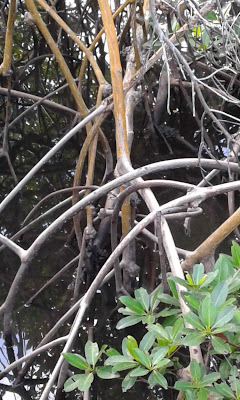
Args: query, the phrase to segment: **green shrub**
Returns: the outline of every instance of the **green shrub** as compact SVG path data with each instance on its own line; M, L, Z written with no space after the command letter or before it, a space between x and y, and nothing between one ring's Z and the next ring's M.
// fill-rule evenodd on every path
M174 389L183 391L186 399L191 399L203 400L208 398L208 394L218 399L240 399L240 381L238 377L238 364L240 360L240 313L238 297L240 286L240 246L234 242L231 249L232 256L220 255L212 272L205 274L203 264L194 265L192 276L188 273L185 280L172 276L168 280L172 295L168 295L158 288L149 295L144 288L135 290L135 298L124 296L120 297L120 301L124 306L117 311L125 316L117 323L117 329L122 329L140 323L144 325L147 331L139 344L134 337L130 336L125 337L122 342L122 354L104 344L100 350L97 343L87 342L85 346L85 359L82 355L67 353L63 355L69 363L84 372L72 376L65 382L64 389L67 393L77 388L82 391L89 389L95 377L103 379L117 379L123 371L127 371L122 382L122 389L124 393L133 386L139 377L143 377L151 388L158 384L164 389L168 389L168 378L170 374L175 377ZM214 372L210 372L212 365L206 367L193 359L190 364L190 376L188 381L178 380L176 372L182 368L176 353L180 347L198 345L202 344L202 352L214 361ZM187 314L182 315L176 288L176 282L186 289L180 293L190 310Z

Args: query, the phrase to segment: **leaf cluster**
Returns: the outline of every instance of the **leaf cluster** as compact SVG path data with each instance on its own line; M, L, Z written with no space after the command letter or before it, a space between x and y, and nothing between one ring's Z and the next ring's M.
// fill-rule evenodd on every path
M190 381L175 380L174 389L183 391L186 399L207 400L209 393L217 398L230 399L240 399L240 384L237 366L240 361L240 312L238 298L240 283L240 246L234 242L231 249L231 257L221 254L218 259L212 272L205 274L203 264L194 265L192 274L186 274L186 281L173 276L168 279L172 295L165 294L159 287L151 295L143 288L135 290L135 297L123 296L119 298L124 306L119 309L119 313L125 315L117 324L117 329L123 329L142 322L147 331L139 344L133 336L127 336L123 339L121 353L117 350L103 345L100 351L97 343L87 342L85 346L85 358L77 354L68 353L63 355L70 364L85 372L71 376L66 382L64 388L68 392L77 388L82 391L89 389L96 375L102 379L117 379L123 371L127 372L122 381L122 392L129 390L138 379L144 380L152 389L156 384L167 390L169 386L168 381L169 374L176 376L177 370L182 367L176 354L180 347L192 346L204 344L210 359L215 361L215 372L210 372L202 365L193 360L190 364ZM176 284L185 288L181 295L191 311L185 314L181 312Z

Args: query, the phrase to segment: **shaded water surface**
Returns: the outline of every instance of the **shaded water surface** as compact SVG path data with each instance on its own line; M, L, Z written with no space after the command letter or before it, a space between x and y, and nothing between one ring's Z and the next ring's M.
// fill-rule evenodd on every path
M72 304L74 284L77 264L72 265L60 278L29 303L29 299L55 274L78 254L76 240L70 237L73 222L69 221L46 242L31 263L27 277L21 286L15 307L12 322L15 338L12 348L5 348L2 335L0 354L1 369L14 360L34 349L40 341ZM50 161L10 204L1 216L1 232L9 237L21 229L21 223L35 204L50 192L72 185L74 169L79 150L78 141L74 139ZM121 341L125 335L131 334L139 341L145 332L139 325L122 331L116 331L115 326L120 317L116 310L114 281L110 281L97 294L79 331L79 335L74 350L82 354L87 338L88 327L93 324L94 340L100 345L107 344L121 351ZM35 129L29 127L23 138L24 126L11 132L12 148L12 161L19 179L62 137L64 129L69 128L69 122L64 119L57 125L53 122L46 131L36 133ZM12 386L18 374L17 369L0 382L0 392L4 400L19 399L38 399L61 350L60 346L39 355L23 380L16 386ZM192 250L226 219L227 201L226 196L222 196L217 199L208 200L203 207L203 214L192 221L191 237L187 237L184 232L183 221L169 222L177 246L185 249ZM169 399L169 394L164 393L159 389L150 390L145 382L139 382L133 388L123 395L121 389L121 380L103 381L96 379L91 389L91 399L110 399L143 400ZM143 131L139 126L133 145L132 163L135 168L148 163L165 159L194 156L190 151L178 143L172 142L173 155L169 154L168 150L159 139L157 153L147 137L145 139ZM140 267L140 272L136 287L143 285L150 291L159 280L158 257L152 246L141 238L137 240L137 263ZM0 302L3 303L19 266L19 259L8 249L1 249L1 281ZM49 216L20 237L19 244L27 249L40 232L56 218L68 206ZM200 170L192 171L177 170L168 172L163 175L157 174L150 178L168 178L197 184L202 178ZM5 158L0 158L1 174L1 199L3 199L13 186L12 179ZM182 195L180 191L163 189L153 190L161 204ZM194 125L189 118L189 128L184 121L182 134L196 147L199 139L193 140ZM42 213L68 196L58 195L45 203L41 209ZM96 170L96 184L100 183L104 170L104 160L99 152L97 160L102 160L103 167ZM72 318L59 329L56 338L68 334ZM62 395L63 399L80 399L83 395L77 391ZM104 245L105 253L99 261L102 265L110 249L109 234ZM146 207L140 203L137 207L137 213L147 213ZM230 238L222 246L221 251L229 252ZM80 290L81 294L86 290L86 283L82 283ZM105 202L100 201L99 207ZM1 321L0 329L4 328Z

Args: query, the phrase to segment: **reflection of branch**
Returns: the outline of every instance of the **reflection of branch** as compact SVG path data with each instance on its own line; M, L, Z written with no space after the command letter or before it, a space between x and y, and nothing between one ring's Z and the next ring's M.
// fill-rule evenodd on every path
M37 0L37 1L41 6L42 8L46 10L57 23L58 25L64 29L67 34L68 35L72 38L79 47L81 51L83 51L91 64L95 74L100 86L103 85L103 88L108 85L92 53L80 40L77 36L70 28L54 10L43 0Z
M80 122L73 128L41 159L25 176L11 192L5 198L0 205L0 213L7 205L24 186L47 161L50 160L53 155L62 148L65 143L72 137L82 128L92 120L98 115L102 113L105 109L107 105L101 105L94 111L85 118Z
M24 356L20 358L8 366L0 372L0 379L7 375L6 374L14 369L24 362L28 361L35 356L49 350L49 348L51 348L59 345L67 341L68 336L63 336L63 337L53 340L53 341L46 344L41 347L36 349Z
M57 195L75 191L79 192L81 190L94 190L98 188L98 186L94 185L87 186L81 185L83 186L79 186L69 187L55 191L49 194L39 201L33 208L24 220L22 224L22 226L25 226L27 223L32 217L36 212L42 205L45 201Z
M199 159L190 158L188 159L180 159L165 161L161 161L156 163L150 164L132 171L109 182L91 193L57 218L52 224L43 231L28 249L26 257L32 257L40 248L43 243L58 229L69 219L73 217L78 212L85 207L105 195L110 191L132 180L156 171L164 171L177 168L187 168L199 166ZM226 170L230 169L234 172L240 172L239 166L235 163L222 161L206 160L202 159L200 165L204 168L216 168ZM5 200L10 197L9 202L11 198L13 198L17 188L26 179L24 178L12 192L7 197L1 204L2 210L6 204ZM239 182L232 182L224 186L227 192L228 185L235 191L239 186ZM221 190L222 184L214 188L205 188L201 190L212 190L214 194L218 194L217 190ZM27 173L26 178L30 179ZM72 131L76 128L75 126ZM39 163L35 166L36 168Z
M58 47L54 41L47 27L43 21L33 1L34 0L25 0L26 5L28 9L31 14L33 19L52 51L69 85L69 88L74 99L77 105L78 109L83 119L88 114L88 110L79 91L65 60L62 55Z
M57 94L63 90L68 87L68 83L65 84L52 91L42 98L27 108L15 118L13 119L9 125L9 129L13 128L11 127L13 126L27 114L32 110L37 109L37 105L38 106L44 103L44 101L51 97L55 94ZM76 111L66 107L62 106L61 104L55 103L51 101L50 103L51 103L54 105L66 108L66 111L73 114L74 113L75 117L75 119L78 114L80 118L80 114ZM65 111L60 108L61 109L56 111Z
M32 304L35 299L48 287L53 283L56 281L67 271L78 261L79 257L79 255L78 255L57 272L54 276L47 281L34 295L25 303L23 307ZM22 308L21 306L20 310Z
M42 232L25 253L25 261L21 265L12 284L5 302L0 308L0 312L5 314L4 315L6 333L8 333L10 328L11 313L22 281L28 269L29 264L32 258L36 255L43 243L59 228L69 219L83 208L95 201L115 188L127 182L149 173L158 171L169 170L174 168L199 166L198 159L184 159L165 161L147 165L117 178L113 181L109 182L103 186L91 193L56 219L53 223ZM83 305L78 316L75 324L71 333L71 339L64 351L68 351L68 345L74 337L78 330L79 324L91 299L102 280L111 267L116 257L118 257L124 249L136 235L140 233L142 229L154 220L156 212L159 210L157 208L153 212L143 219L123 240L117 248L111 255L97 276L97 280L91 286L81 302ZM240 186L239 182L230 183L221 185L214 188L198 188L197 192L191 193L179 199L174 200L160 207L160 211L173 206L179 206L193 201L197 199L202 201L206 198L224 192L235 190ZM218 162L211 160L201 160L202 167L207 168L218 168L227 170L229 168L236 172L240 171L239 167L236 163ZM50 379L48 389L46 388L45 395L49 389L55 379L61 365L62 359L59 360L53 374L52 379Z
M84 165L85 160L89 151L88 166L88 171L86 185L88 186L92 184L94 175L96 149L98 138L98 132L102 137L103 132L99 129L107 114L102 114L97 118L88 133L80 152L75 171L73 185L76 186L80 185L81 181L82 172ZM81 248L82 234L80 226L80 218L78 214L73 217L74 228L79 250L80 252ZM73 191L72 200L73 205L77 203L79 197L77 192Z
M2 149L0 149L0 158L2 155L6 157L9 169L14 181L14 184L17 185L18 181L17 177L14 170L9 154L9 120L10 104L10 100L11 80L9 76L8 78L8 87L6 105L5 125L3 131L3 140Z
M79 114L78 112L72 109L62 105L49 100L44 100L40 97L32 94L14 90L11 90L9 94L10 96L14 97L27 99L32 100L37 102L41 101L41 104L43 104L53 109L58 112L64 112L69 113L75 115ZM2 95L7 96L8 92L8 89L0 87L0 95Z
M116 258L120 256L124 250L137 235L149 224L154 221L157 212L165 209L166 208L179 206L191 202L198 201L202 201L209 197L222 193L233 190L233 187L238 188L240 187L240 182L234 182L221 185L215 187L214 190L212 188L198 188L197 190L179 198L171 201L165 204L158 209L153 211L148 215L124 237L122 241L110 256L103 266L87 291L81 300L80 308L72 326L67 342L63 350L63 353L68 352L77 334L84 315L96 291L100 285L103 279L109 271L116 259ZM64 359L61 355L44 390L40 399L41 400L46 400L51 389L57 377ZM125 177L119 177L115 181L123 179ZM133 175L134 171L130 174Z

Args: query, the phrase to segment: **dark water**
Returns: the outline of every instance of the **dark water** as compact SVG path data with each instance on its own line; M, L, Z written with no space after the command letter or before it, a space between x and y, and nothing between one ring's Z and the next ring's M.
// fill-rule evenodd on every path
M49 279L78 254L75 239L70 245L66 246L73 222L69 221L50 239L43 246L31 263L27 277L23 281L14 310L12 321L14 336L13 354L16 359L34 349L44 336L68 309L72 303L76 264L45 290L30 305L26 306L28 301ZM11 202L1 216L1 232L9 237L20 229L21 223L33 206L42 198L52 191L71 186L77 157L83 139L74 138L26 185L21 194ZM63 135L70 126L68 119L55 116L55 120L47 120L46 125L39 130L35 125L35 117L33 113L29 118L27 127L23 122L10 131L11 157L18 179L22 178L25 174ZM129 333L140 340L145 331L138 326L119 332L115 328L120 315L112 310L116 307L114 282L112 281L97 294L79 331L79 336L73 350L83 353L84 344L87 340L87 329L90 323L94 323L94 340L100 345L105 343L120 350L122 338ZM11 373L0 382L0 394L4 400L19 399L38 399L45 383L58 358L61 348L61 345L37 357L24 379L16 388L11 386L17 375L17 370L15 376ZM195 248L215 229L227 218L227 196L221 196L216 199L210 199L203 204L203 215L192 220L192 230L190 238L185 235L182 221L169 222L177 246L190 250ZM151 162L172 158L193 156L190 150L176 142L172 142L173 155L169 154L168 150L160 138L156 152L148 137L144 137L143 121L139 121L133 145L132 162L135 168ZM173 392L165 394L159 389L149 390L145 382L138 382L133 389L123 395L121 391L121 380L113 381L103 381L96 379L91 390L91 398L100 400L111 399L147 399L151 400L175 398ZM158 265L158 258L152 247L141 241L137 243L137 263L142 268L136 287L142 285L150 290L159 274ZM9 250L5 249L1 251L0 300L3 304L19 265L19 259ZM182 118L182 122L177 118L169 118L168 123L179 130L179 134L184 136L193 146L198 146L198 138L193 139L193 134L196 129L194 121L190 118ZM179 180L197 184L202 178L200 170L190 171L177 170L163 174L159 174L151 177ZM53 221L58 212L46 218L19 239L19 244L26 249L42 230ZM13 186L13 180L9 172L6 160L3 156L0 160L0 171L1 201ZM182 195L181 191L161 189L154 191L160 204ZM2 369L9 364L8 358L9 352L4 345L3 335L1 337L0 360ZM100 152L97 157L96 184L100 182L104 170L103 159ZM41 209L42 213L66 197L59 195L46 202ZM72 318L59 329L56 338L68 334ZM221 252L230 253L231 237L221 245ZM83 396L75 391L66 395L65 399L79 399ZM137 212L146 213L146 207L140 203ZM105 244L105 250L109 253L109 236ZM87 287L84 283L81 288L82 295ZM110 141L114 153L114 139ZM0 327L2 331L2 319ZM111 130L108 137L112 135Z

